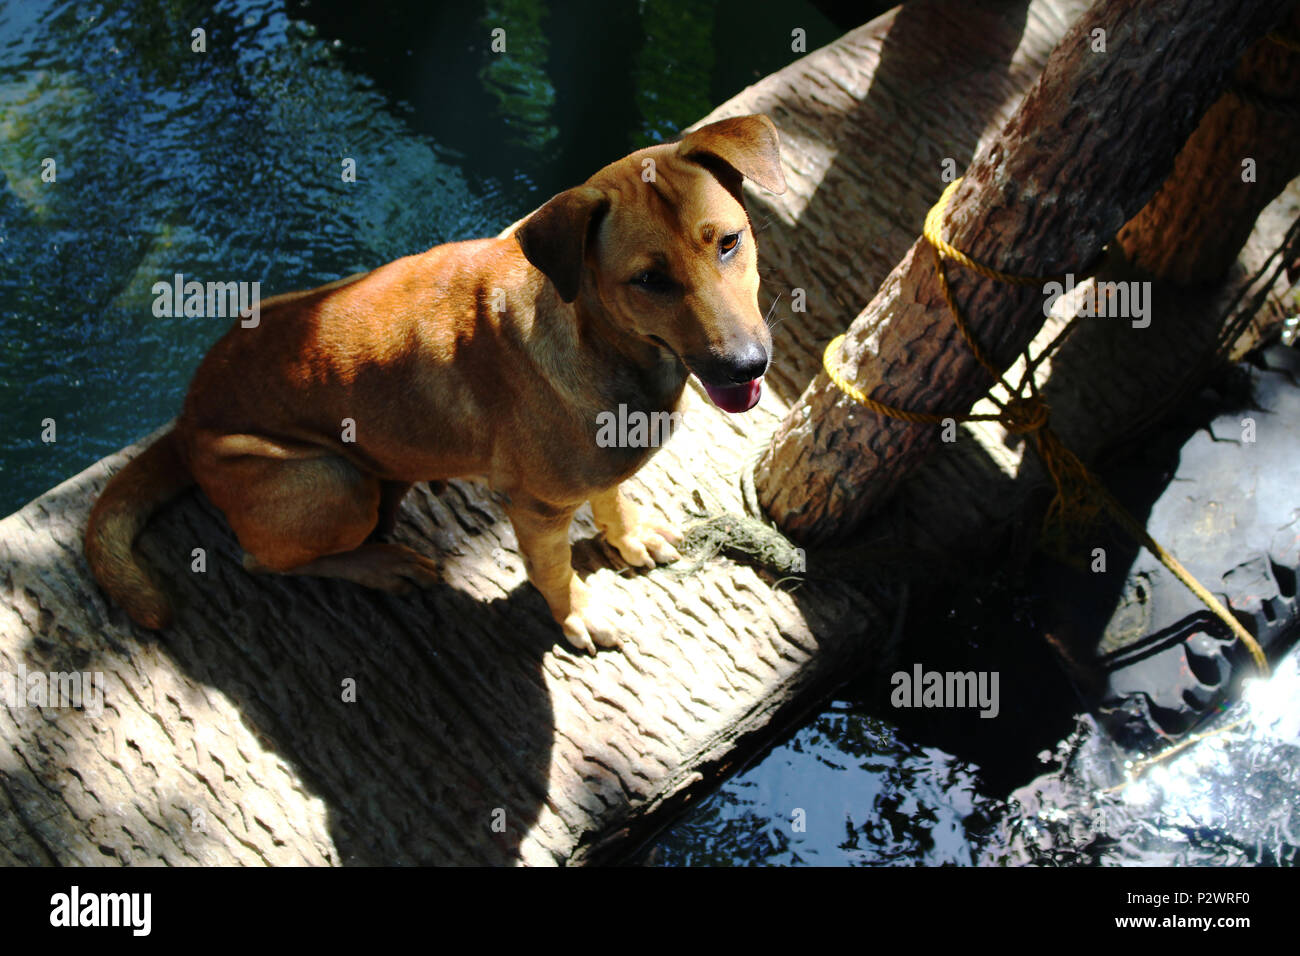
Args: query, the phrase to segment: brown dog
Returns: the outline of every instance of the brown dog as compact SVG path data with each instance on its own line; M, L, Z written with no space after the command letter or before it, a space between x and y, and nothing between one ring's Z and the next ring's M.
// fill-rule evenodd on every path
M718 406L735 413L757 403L772 341L757 302L756 245L740 192L743 177L777 193L785 190L775 128L765 116L746 116L709 124L676 142L640 150L600 170L583 185L559 194L497 238L447 244L314 290L278 296L263 302L257 327L235 325L211 350L198 369L176 427L115 475L92 511L84 544L91 568L104 590L146 628L167 626L171 607L133 555L133 541L157 507L195 482L225 515L245 552L249 570L335 577L394 592L435 579L435 562L401 545L372 542L372 533L391 530L401 498L414 482L480 475L505 495L528 575L574 647L618 646L618 628L572 570L568 533L572 515L588 499L601 532L631 566L648 567L678 559L677 532L644 519L618 489L655 449L604 447L595 440L598 416L620 408L649 415L674 411L692 371Z

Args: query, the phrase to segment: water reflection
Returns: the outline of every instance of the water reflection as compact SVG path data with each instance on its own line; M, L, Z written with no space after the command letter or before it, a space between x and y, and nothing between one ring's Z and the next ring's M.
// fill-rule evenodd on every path
M703 4L685 7L670 0L647 0L639 5L640 28L645 34L645 41L638 50L631 66L638 108L645 121L633 145L640 147L676 137L678 130L672 127L672 116L683 110L700 118L713 110L709 83L714 67L713 9Z
M1300 693L1300 649L1293 649L1277 666L1270 680L1251 682L1242 699L1205 728L1197 742L1131 776L1138 757L1119 750L1086 715L1052 757L1060 766L1002 800L990 791L978 767L938 749L909 742L892 725L839 701L750 769L730 781L659 839L644 861L666 865L1294 865L1300 861Z
M547 75L548 42L542 27L545 8L531 0L491 0L480 22L482 30L491 37L491 53L479 74L486 88L497 100L499 112L509 122L511 129L510 143L540 154L559 134L552 117L556 93Z
M888 723L843 702L836 702L787 742L773 749L758 765L730 781L658 841L649 861L667 865L974 865L994 822L1000 804L982 792L978 768L938 749L909 743Z
M1300 649L1294 649L1277 664L1270 679L1252 681L1239 701L1202 729L1200 741L1146 768L1135 780L1130 776L1136 760L1118 751L1088 718L1062 751L1063 767L1058 773L1040 778L1017 793L1001 829L1002 846L992 858L1014 862L1068 862L1158 865L1293 865L1300 861L1300 715L1294 704L1300 697Z
M190 5L141 2L98 7L68 2L9 4L0 9L0 350L0 402L17 417L3 467L4 514L174 415L199 355L226 329L225 319L156 318L151 311L153 283L179 272L200 280L260 281L267 292L310 286L454 239L490 234L518 216L517 204L492 188L471 182L437 144L410 132L369 80L340 68L335 46L270 0L219 5L199 15L183 13ZM39 423L49 417L57 422L57 443L41 443ZM206 54L191 51L191 32L197 25L206 29ZM43 159L55 160L56 181L41 181ZM356 163L356 183L343 181L343 160Z

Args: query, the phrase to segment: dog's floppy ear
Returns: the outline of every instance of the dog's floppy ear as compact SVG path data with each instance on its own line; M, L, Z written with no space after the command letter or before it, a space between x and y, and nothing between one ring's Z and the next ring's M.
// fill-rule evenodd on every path
M686 134L679 143L677 154L686 159L699 159L702 155L720 160L736 172L767 190L776 194L784 193L787 188L781 166L778 131L770 119L760 113L720 120Z
M587 237L596 214L605 210L609 204L608 196L595 187L579 186L558 194L533 213L515 232L515 237L528 261L550 279L565 303L574 301L580 288Z

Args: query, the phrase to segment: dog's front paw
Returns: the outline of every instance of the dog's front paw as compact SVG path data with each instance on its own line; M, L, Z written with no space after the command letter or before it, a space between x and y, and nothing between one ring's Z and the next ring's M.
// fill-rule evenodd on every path
M576 649L595 655L598 647L619 648L622 644L622 638L613 613L606 609L587 586L575 575L572 579L570 587L570 609L568 614L561 619L556 615L567 641Z
M651 568L681 560L681 555L675 547L683 541L682 535L672 527L665 524L639 522L633 529L621 535L608 534L606 538L628 564L634 567Z

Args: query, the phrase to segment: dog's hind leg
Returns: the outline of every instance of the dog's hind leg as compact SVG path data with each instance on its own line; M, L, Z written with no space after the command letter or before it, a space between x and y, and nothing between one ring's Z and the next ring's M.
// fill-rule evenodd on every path
M199 485L227 519L246 553L245 564L248 570L340 578L370 587L399 593L416 585L428 585L439 579L435 562L402 545L365 543L378 524L385 495L384 483L325 448L278 442L255 435L199 437L194 446L193 469Z
M378 518L376 526L370 536L370 540L375 540L388 535L394 530L400 510L401 501L412 486L411 482L383 481L381 485L381 494L378 512Z
M300 566L277 572L285 574L336 578L350 581L364 586L403 595L414 587L428 587L440 580L438 564L403 545L369 542L349 551L321 557ZM274 572L278 570L262 565L252 553L245 555L244 567L251 572Z

